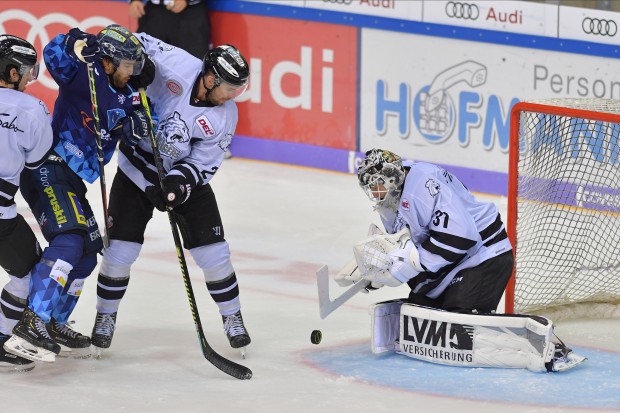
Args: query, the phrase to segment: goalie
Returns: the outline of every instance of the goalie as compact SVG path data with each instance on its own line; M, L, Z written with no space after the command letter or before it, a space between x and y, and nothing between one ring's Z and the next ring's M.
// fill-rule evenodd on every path
M385 286L396 287L406 282L411 290L407 299L376 304L373 308L373 351L378 352L392 349L415 358L447 364L481 366L524 367L539 371L558 371L583 361L582 357L577 356L552 334L552 322L542 317L494 315L496 309L511 275L514 263L512 248L497 208L494 204L478 201L457 178L440 167L427 163L402 161L400 157L388 150L374 149L367 152L359 167L358 174L359 184L375 205L387 234L372 225L368 238L354 245L355 262L335 276L339 285L346 286L360 281L368 283L368 290ZM473 353L468 355L458 351L460 344Z

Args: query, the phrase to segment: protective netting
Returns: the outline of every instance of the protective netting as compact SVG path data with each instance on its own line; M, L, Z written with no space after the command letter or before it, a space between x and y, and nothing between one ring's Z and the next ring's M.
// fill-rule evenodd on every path
M553 99L530 103L557 107L556 113L543 113L534 109L520 111L516 237L516 262L514 300L515 313L531 312L545 308L572 305L576 303L620 303L620 101L592 99ZM619 115L617 117L608 115L604 121L595 112ZM568 111L562 108L577 109L581 111Z

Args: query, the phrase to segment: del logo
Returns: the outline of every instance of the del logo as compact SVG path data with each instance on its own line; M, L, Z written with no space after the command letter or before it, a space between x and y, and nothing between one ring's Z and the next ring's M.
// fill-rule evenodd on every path
M215 134L213 128L208 120L205 115L201 115L201 116L197 118L196 123L198 124L202 131L205 137L214 136Z
M473 350L473 334L474 328L471 326L444 322L440 322L435 320L421 319L414 317L403 315L404 319L404 340L432 346L458 350Z
M403 199L401 202L401 205L404 210L409 210L409 201L407 199Z

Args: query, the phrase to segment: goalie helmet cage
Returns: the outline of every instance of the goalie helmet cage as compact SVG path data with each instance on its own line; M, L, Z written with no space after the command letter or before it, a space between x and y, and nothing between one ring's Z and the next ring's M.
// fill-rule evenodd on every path
M554 319L584 317L617 317L620 313L620 180L620 101L599 99L571 99L565 98L516 103L511 112L508 188L508 234L514 247L515 268L506 290L506 313L542 313Z

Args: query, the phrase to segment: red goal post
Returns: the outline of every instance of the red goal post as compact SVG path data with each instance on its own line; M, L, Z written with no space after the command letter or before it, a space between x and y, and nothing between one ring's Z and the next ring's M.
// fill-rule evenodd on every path
M507 231L514 248L515 268L506 290L505 312L510 313L543 313L556 318L591 316L619 316L620 300L620 101L597 99L570 99L566 98L517 103L511 111L508 187L508 208Z

